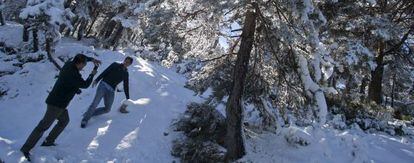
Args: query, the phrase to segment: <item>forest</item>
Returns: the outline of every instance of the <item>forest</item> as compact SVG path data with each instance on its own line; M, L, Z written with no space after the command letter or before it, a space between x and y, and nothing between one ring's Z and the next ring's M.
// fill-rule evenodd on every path
M391 162L414 162L414 0L237 0L233 1L195 0L0 0L0 120L0 149L0 162L14 162L20 159L20 154L8 154L23 143L31 128L41 117L43 110L27 110L30 105L43 109L45 99L64 64L79 53L100 59L105 65L129 55L135 60L129 69L131 99L147 96L152 102L141 104L142 99L131 103L128 110L135 116L121 123L135 123L144 113L146 118L158 132L166 148L147 146L151 152L141 159L138 144L148 144L159 139L148 138L146 142L136 142L125 155L110 155L112 149L87 155L65 146L55 154L47 150L34 151L40 161L43 154L48 161L79 162L85 160L92 162L110 161L119 162L162 162L174 160L181 162ZM68 105L71 117L81 116L80 111L90 103L81 101L93 98L94 90L88 90L79 104ZM37 116L20 125L21 129L11 129L9 122L20 123L15 114L29 112ZM118 115L112 113L105 117L115 122ZM144 127L134 139L139 140L141 132L153 131ZM16 84L18 80L27 81L33 85ZM73 142L76 134L62 138ZM78 118L68 124L72 131L81 129L71 126ZM158 153L166 153L165 157L156 159ZM115 97L116 104L122 100L121 95ZM27 105L15 104L22 100L27 101ZM169 92L159 95L151 94L158 91ZM76 95L72 103L78 103ZM93 69L87 66L85 72ZM168 117L163 120L156 120L161 117Z

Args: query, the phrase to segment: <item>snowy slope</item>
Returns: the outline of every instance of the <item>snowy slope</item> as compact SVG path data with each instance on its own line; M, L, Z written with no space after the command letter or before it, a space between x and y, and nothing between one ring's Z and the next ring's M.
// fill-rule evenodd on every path
M79 162L83 161L96 162L112 161L121 162L170 162L174 159L170 154L172 134L168 134L171 121L180 113L184 111L186 105L189 101L196 100L191 91L184 88L185 79L172 71L147 61L135 56L135 61L129 69L130 79L130 92L132 100L142 99L141 102L129 107L130 113L125 115L116 111L124 97L124 92L117 92L111 113L91 119L89 126L85 129L79 128L82 113L86 110L93 98L96 88L90 88L83 90L82 94L75 96L68 108L70 116L70 123L65 130L57 140L58 147L47 148L36 146L32 151L34 162L54 162L60 159L64 162ZM14 74L1 77L0 82L9 88L8 94L0 100L0 159L6 162L18 162L23 160L19 149L35 126L43 116L46 109L45 100L55 81L55 77L58 73L50 62L45 60L42 62L25 64L23 69ZM64 40L55 51L61 55L68 56L74 55L80 51L89 51L93 49L68 40ZM104 62L99 69L98 74L114 61L122 61L126 54L122 53L103 50L94 51L100 56L94 56ZM86 77L92 69L92 65L88 65L82 73ZM46 133L41 141L48 135Z
M316 129L309 127L302 128L296 127L283 128L278 134L268 133L256 135L246 141L247 151L249 151L242 160L248 162L267 162L290 163L301 163L305 162L310 163L414 163L414 140L403 137L394 137L384 134L368 134L359 129L354 129L341 131L330 128ZM309 142L310 144L306 146L294 145L286 141L286 136L293 137L300 137Z

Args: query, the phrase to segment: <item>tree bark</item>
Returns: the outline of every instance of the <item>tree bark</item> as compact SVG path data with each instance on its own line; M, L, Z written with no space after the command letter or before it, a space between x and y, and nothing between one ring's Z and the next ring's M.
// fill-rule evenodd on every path
M394 101L395 87L396 74L394 74L392 80L392 84L391 99L391 107L394 107Z
M33 52L37 52L39 49L39 44L38 35L38 31L37 29L33 29L32 31L33 41Z
M241 38L241 43L239 51L238 51L236 63L233 72L233 84L232 89L226 108L226 112L227 116L226 121L227 129L226 136L226 140L225 144L227 148L227 152L226 159L232 161L241 158L245 153L244 141L242 135L242 99L245 81L246 75L248 71L248 65L251 51L253 46L255 29L256 23L256 17L254 11L248 11L246 14L245 21Z
M90 26L89 26L85 35L87 38L91 32L94 25L97 19L96 17L94 18L93 19Z
M380 46L378 50L378 56L376 57L376 61L377 67L373 70L375 71L371 71L371 81L369 85L369 89L368 98L369 100L374 102L378 104L381 104L382 102L382 82L384 67L383 63L384 53L384 43L380 43Z
M29 40L29 29L28 31L29 26L26 22L23 27L23 39L22 37L23 41L24 42L28 42Z
M365 100L365 93L366 87L368 84L368 80L369 82L368 78L364 77L362 80L362 83L361 84L359 93L361 94L360 99L361 102L364 102Z
M113 46L113 50L115 50L117 46L117 44L120 38L122 38L122 35L124 28L121 23L118 23L117 27L118 25L118 27L111 37L110 37L111 39L109 41L109 45L112 46Z
M377 104L381 104L382 102L382 81L384 68L384 64L383 62L384 56L388 55L394 52L399 50L405 41L407 40L410 33L414 31L414 28L410 28L410 30L406 33L404 35L398 44L397 44L388 50L385 51L385 45L384 41L379 43L378 51L378 55L376 58L376 62L377 66L374 71L371 71L371 81L369 86L368 99L377 103Z
M6 25L5 20L4 16L3 18L3 13L1 9L0 10L0 26ZM1 0L0 1L0 6L3 5L3 1Z
M3 16L2 11L0 11L0 24L1 26L6 25L5 20Z
M51 45L53 41L53 39L51 38L46 38L46 50L49 61L52 62L55 67L59 70L61 70L61 67L55 60L52 56L52 45Z
M84 19L83 20L82 18L81 23L78 30L77 40L79 41L83 38L85 29L88 23L88 21Z
M106 39L110 37L114 30L117 24L116 22L111 20L108 24L108 26L104 27L105 29L104 35L104 39Z

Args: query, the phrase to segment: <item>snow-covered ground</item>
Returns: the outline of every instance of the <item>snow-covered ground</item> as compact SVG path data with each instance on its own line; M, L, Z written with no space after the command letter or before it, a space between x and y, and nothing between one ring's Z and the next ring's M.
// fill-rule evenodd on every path
M301 163L305 162L310 163L414 163L414 143L412 139L401 137L394 137L384 134L368 134L358 129L354 129L342 131L332 129L332 128L315 129L312 127L301 128L295 127L291 127L280 131L276 134L271 133L256 135L246 141L248 154L243 159L244 161L261 162L296 163ZM306 147L295 144L289 143L286 140L287 137L291 139L296 139L301 138L309 143Z
M69 124L57 140L58 146L54 147L41 147L37 145L32 152L34 162L171 162L177 159L170 156L171 142L177 135L169 129L172 120L185 110L187 103L191 101L202 101L192 92L184 88L185 78L173 71L138 57L134 57L134 62L129 69L131 99L136 100L128 109L130 114L122 114L116 111L124 97L123 91L116 93L115 101L111 112L107 114L92 119L86 129L79 128L82 114L91 102L95 92L95 88L84 89L81 95L75 96L68 108L71 120ZM384 134L368 134L357 129L339 131L328 127L320 129L292 127L278 130L277 134L269 133L261 134L247 133L250 137L246 140L247 154L242 160L248 162L335 162L377 162L410 163L414 162L414 142L411 138L394 137ZM7 95L0 98L0 159L6 162L24 162L24 158L18 150L42 117L46 109L45 100L55 81L58 72L48 60L38 62L24 64L23 68L12 75L7 75L0 77L0 86L8 88ZM79 51L95 57L103 61L103 65L99 69L98 74L114 61L121 61L128 52L117 52L92 48L83 42L79 42L64 38L56 49L56 55L64 57L73 56ZM13 45L17 46L21 44L20 37L21 26L13 24L6 27L0 27L0 39L7 40ZM12 65L13 57L0 52L0 67L17 69ZM311 144L305 146L293 145L286 141L286 137L295 138L297 135ZM90 63L82 73L86 78L93 67ZM39 143L48 135L47 131Z
M188 102L197 100L191 91L184 88L185 78L170 70L144 60L135 56L134 64L129 67L130 81L130 94L132 100L137 100L136 105L128 106L129 114L121 114L117 110L121 102L125 97L123 92L116 93L114 105L110 113L92 119L86 129L80 128L81 115L87 108L92 101L96 88L90 88L82 90L82 94L75 96L68 108L70 116L70 123L57 140L58 147L45 148L38 145L32 151L34 162L55 162L59 160L66 162L79 162L83 161L94 162L104 162L108 161L123 162L170 162L174 159L170 154L171 142L174 135L169 130L170 122L180 113L184 111ZM26 63L22 69L12 75L7 75L0 78L0 83L10 90L0 99L0 159L6 162L19 162L24 160L19 149L46 111L45 100L55 81L55 76L59 73L50 62L46 60L36 63ZM98 70L98 74L114 61L122 61L126 55L121 52L116 52L105 50L94 50L99 56L93 56L104 62ZM62 55L73 55L80 51L89 51L93 49L68 40L63 40L56 50L56 53ZM93 66L89 64L82 72L85 77L89 74ZM1 58L6 54L0 53ZM50 130L45 133L45 138ZM4 35L3 31L0 31Z

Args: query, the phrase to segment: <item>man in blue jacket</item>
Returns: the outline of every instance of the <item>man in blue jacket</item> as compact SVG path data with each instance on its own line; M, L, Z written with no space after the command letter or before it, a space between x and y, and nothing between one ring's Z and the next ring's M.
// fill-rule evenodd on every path
M52 90L49 94L46 100L47 108L45 115L32 132L20 150L29 162L30 160L30 151L36 144L42 136L46 130L50 128L50 127L57 118L58 122L53 128L46 139L42 144L42 146L56 146L55 142L56 138L60 135L69 122L69 117L68 112L66 108L76 93L80 93L80 88L85 88L89 87L93 80L93 76L98 72L95 68L86 80L84 80L79 72L86 66L87 61L91 61L97 66L101 63L100 61L86 56L82 54L79 54L74 57L74 59L65 63L61 70Z
M126 99L129 99L129 76L127 68L132 64L134 58L126 57L123 62L124 63L120 63L114 62L100 74L93 83L93 87L101 80L97 89L95 97L92 103L84 114L81 123L81 128L85 128L88 122L91 117L107 113L110 111L114 100L114 94L117 85L121 82L123 82L124 90ZM97 108L97 107L103 97L105 107ZM128 113L124 108L119 111L122 113Z

